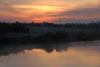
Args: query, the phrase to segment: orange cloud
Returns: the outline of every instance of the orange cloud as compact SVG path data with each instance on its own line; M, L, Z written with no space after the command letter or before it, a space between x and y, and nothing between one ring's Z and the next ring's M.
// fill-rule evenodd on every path
M67 19L91 19L100 18L99 15L100 13L95 11L99 11L99 7L98 9L100 3L99 0L49 0L51 1L45 0L28 0L30 1L24 0L20 0L22 1L16 0L12 0L6 1L0 0L0 14L4 15L2 16L0 16L1 17L6 20L8 20L8 19L12 21L11 18L17 18L15 19L19 21L18 18L20 18L20 21L25 21L27 17L27 22L28 20L33 21L33 20L38 21L44 21L57 20L58 18ZM93 10L94 8L94 12L92 12Z

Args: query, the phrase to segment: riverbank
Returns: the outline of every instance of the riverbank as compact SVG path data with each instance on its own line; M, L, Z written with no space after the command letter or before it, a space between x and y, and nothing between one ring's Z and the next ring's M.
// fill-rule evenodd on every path
M46 34L44 34L36 36L32 36L29 34L24 34L24 33L19 35L19 34L14 35L14 38L13 36L9 37L11 36L7 37L0 37L0 43L3 44L19 43L28 44L34 44L41 43L45 44L50 43L55 43L68 42L72 42L83 41L87 41L100 40L100 35L99 34L89 33L73 33L58 31L60 32L56 32L55 34L51 32L47 32Z
M94 27L96 28L83 27L77 28L76 26L75 28L71 27L65 28L67 27L42 27L38 26L34 27L35 26L31 27L33 26L25 26L25 24L17 23L7 24L9 23L1 23L0 26L1 26L0 29L0 43L3 44L19 43L27 44L30 43L28 44L33 43L53 43L66 42L70 42L83 41L87 41L100 40L100 28Z
M54 34L57 32L62 31L63 32L74 33L78 33L91 34L100 34L100 28L67 28L53 27L28 27L29 29L29 33L33 35L42 35L47 33L48 32L52 32Z

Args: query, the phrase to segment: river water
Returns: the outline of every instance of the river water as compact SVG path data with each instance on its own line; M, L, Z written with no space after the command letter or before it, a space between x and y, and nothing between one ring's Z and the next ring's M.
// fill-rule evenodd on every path
M16 45L12 45L0 46L0 67L100 67L100 48L99 43L100 45L100 41L91 41L87 42L75 42L67 43L51 44L47 44L43 45L39 44L38 45L36 44L20 45L22 44Z

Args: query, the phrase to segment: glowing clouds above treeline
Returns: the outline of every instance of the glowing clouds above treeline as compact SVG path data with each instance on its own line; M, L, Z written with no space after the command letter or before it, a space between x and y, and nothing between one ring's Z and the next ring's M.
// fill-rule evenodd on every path
M3 21L12 21L10 22L15 21L25 22L36 21L42 21L55 22L57 23L59 18L63 19L62 20L62 23L72 22L76 22L78 21L82 22L86 22L94 20L99 20L100 16L100 0L0 0L0 20Z

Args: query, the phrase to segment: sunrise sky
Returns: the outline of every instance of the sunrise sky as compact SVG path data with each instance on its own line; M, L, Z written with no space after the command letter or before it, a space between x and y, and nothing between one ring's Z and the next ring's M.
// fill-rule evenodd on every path
M61 18L61 22L63 23L80 22L85 22L98 21L96 20L100 21L100 0L0 0L0 21L4 21L9 22L7 21L13 22L17 21L24 22L29 22L33 21L40 22L45 21L50 22L59 23L59 18Z

